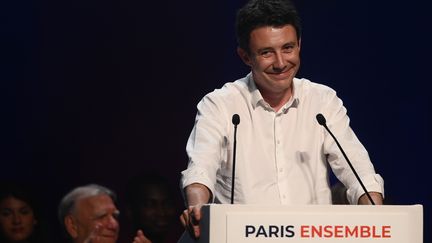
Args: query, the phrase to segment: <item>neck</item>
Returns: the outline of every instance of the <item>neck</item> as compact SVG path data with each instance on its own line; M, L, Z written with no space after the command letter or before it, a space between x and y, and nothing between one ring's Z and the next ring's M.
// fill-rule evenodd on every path
M282 92L277 93L273 92L266 92L268 93L263 92L261 93L263 97L263 98L276 112L280 110L290 99L292 95L292 89L290 88Z

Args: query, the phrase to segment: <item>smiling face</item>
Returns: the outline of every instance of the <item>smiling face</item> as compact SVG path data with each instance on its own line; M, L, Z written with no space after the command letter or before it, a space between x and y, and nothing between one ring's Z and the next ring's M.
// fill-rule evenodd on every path
M112 200L108 195L98 195L80 199L76 202L75 209L72 214L67 216L65 219L65 224L68 232L74 240L74 242L81 243L91 238L92 242L105 243L115 243L118 237L119 229L119 225L118 220L119 212Z
M17 198L11 196L4 199L0 202L0 228L4 236L11 242L19 242L28 239L33 232L36 221L32 208L25 202Z
M264 26L255 29L250 33L249 52L239 48L238 53L244 62L251 67L254 80L264 99L277 96L286 102L292 96L292 83L300 65L300 45L295 28L291 25L285 25L281 27Z

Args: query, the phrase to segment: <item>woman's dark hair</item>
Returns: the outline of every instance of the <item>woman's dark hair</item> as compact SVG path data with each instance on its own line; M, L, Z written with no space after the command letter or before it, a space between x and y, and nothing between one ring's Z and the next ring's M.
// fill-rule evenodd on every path
M41 228L42 223L43 225L43 220L40 213L40 206L37 200L30 187L24 183L12 182L0 182L0 202L8 198L13 197L22 201L26 203L32 209L34 217L38 222L35 226L33 232L28 241L32 243L40 243L45 242L46 239L42 229ZM5 242L4 236L0 232L0 242Z

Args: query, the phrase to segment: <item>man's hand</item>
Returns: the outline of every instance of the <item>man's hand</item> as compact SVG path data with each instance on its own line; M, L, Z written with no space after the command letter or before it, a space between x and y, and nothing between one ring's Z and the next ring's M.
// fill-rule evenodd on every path
M185 209L180 217L180 220L182 224L189 233L193 238L198 239L200 236L200 230L199 223L202 217L201 214L201 210L202 204L194 206L190 206L186 209Z
M192 237L196 239L200 237L200 232L199 223L202 217L201 208L203 204L209 203L212 197L212 193L210 191L205 185L197 183L193 183L185 188L185 195L188 206L183 212L180 216L180 220L182 224Z
M144 236L146 235L144 235L142 230L138 230L136 236L135 235L133 243L152 243L149 239Z

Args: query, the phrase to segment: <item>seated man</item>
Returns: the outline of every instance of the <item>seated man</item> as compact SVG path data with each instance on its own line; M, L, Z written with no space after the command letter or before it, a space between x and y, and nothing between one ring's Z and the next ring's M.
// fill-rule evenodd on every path
M157 174L144 173L140 173L130 179L127 188L125 197L126 201L128 221L131 225L132 233L141 230L145 233L146 237L154 243L169 243L176 242L181 236L183 229L178 220L177 215L181 212L180 205L181 195L178 193L178 206L176 203L176 195L172 190L167 179Z
M64 196L60 203L58 210L59 220L70 237L73 243L114 243L117 241L119 232L119 224L118 220L119 212L115 204L116 200L116 196L114 192L109 189L99 185L91 184L85 186L77 187ZM151 243L144 235L142 231L138 231L134 239L133 243Z

